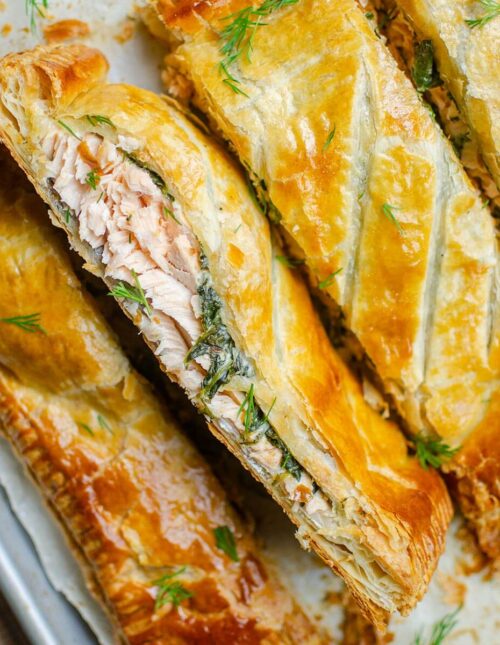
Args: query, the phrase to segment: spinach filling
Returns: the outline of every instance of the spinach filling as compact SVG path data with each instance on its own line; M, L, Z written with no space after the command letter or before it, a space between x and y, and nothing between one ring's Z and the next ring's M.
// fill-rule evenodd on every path
M266 183L263 179L261 180L255 175L248 165L244 164L248 173L248 179L247 183L249 192L253 202L261 212L263 214L274 224L279 224L282 219L282 215L281 214L272 202L269 196Z
M205 330L187 354L185 359L186 363L200 356L208 355L210 359L210 365L202 383L201 398L210 401L218 390L224 385L235 375L252 376L253 372L252 368L245 356L237 349L222 318L222 302L213 287L206 259L202 254L201 259L202 271L199 278L197 289L201 304L203 326Z
M150 176L154 184L160 189L162 193L168 197L173 201L175 201L174 196L169 192L165 182L160 176L160 175L150 168L147 165L132 154L120 149L123 153L126 158L132 163L138 167L146 171Z
M282 454L282 458L280 464L281 467L292 475L298 481L300 480L303 469L290 452L288 448L270 425L265 434L266 437L272 445L280 450Z
M277 434L268 421L268 417L273 406L274 401L266 416L255 402L254 395L254 387L252 383L238 412L244 411L244 422L246 443L255 443L264 435L272 445L281 451L282 457L280 462L280 466L299 480L303 469L293 456L286 445Z
M210 356L210 365L202 383L201 398L207 401L211 400L218 390L235 375L247 377L253 376L253 370L243 353L237 349L222 318L222 302L212 285L206 257L201 254L201 272L198 281L197 291L200 298L204 332L195 343L186 356L185 363L201 356ZM252 383L238 412L244 411L245 434L250 443L255 443L264 435L272 445L281 451L282 456L280 466L299 480L303 469L268 422L269 411L266 416L255 402Z
M412 75L417 91L422 93L429 89L442 85L439 74L435 65L433 45L430 40L424 40L416 44L414 54L414 65L412 71Z

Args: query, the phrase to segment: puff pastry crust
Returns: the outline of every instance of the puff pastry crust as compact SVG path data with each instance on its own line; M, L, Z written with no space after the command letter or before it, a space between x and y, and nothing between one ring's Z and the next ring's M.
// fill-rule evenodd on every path
M424 471L408 451L398 427L380 417L365 402L359 385L332 348L299 276L280 262L266 221L252 199L243 176L223 150L171 105L143 89L102 83L105 61L98 52L79 46L40 49L6 57L0 64L1 135L69 235L72 244L113 289L120 285L136 289L134 297L118 298L121 305L138 326L170 377L180 382L192 400L205 414L212 430L265 486L299 527L298 538L313 549L344 578L367 615L380 626L392 610L408 611L424 592L441 551L451 510L445 488L436 473Z
M0 191L0 319L38 311L45 333L28 333L13 325L0 321L0 426L43 491L50 506L62 522L94 592L104 602L116 626L117 640L133 643L322 643L313 625L280 586L272 569L263 564L251 537L236 516L214 476L152 392L148 384L133 371L104 320L74 274L61 241L47 220L45 207L18 171L14 174L4 158L0 157L2 184ZM176 609L169 602L155 611L158 578L185 568L176 578L193 595ZM236 537L239 562L235 562L215 546L214 527L229 526Z
M397 5L403 10L421 39L429 39L433 44L436 60L441 76L478 139L484 160L500 189L500 90L497 71L500 66L500 20L496 17L477 27L471 27L465 21L480 18L489 13L488 9L478 1L460 0L451 3L444 0L397 0Z
M257 183L267 189L267 197L291 241L291 249L306 261L313 282L341 306L348 325L363 346L412 432L439 436L456 448L468 438L473 444L475 431L487 418L489 401L499 387L499 261L493 222L440 130L355 3L350 0L303 1L265 17L266 24L253 31L250 61L244 54L229 68L245 94L233 92L223 80L220 31L226 17L248 4L237 2L202 2L159 0L155 4L170 35L177 37L177 46L168 58L169 65L191 79L197 102L239 156ZM498 442L487 447L492 460L498 460ZM489 57L485 54L476 71L486 70ZM460 3L447 3L447 11L453 12ZM475 473L470 471L470 485L474 486ZM446 20L435 20L444 29Z

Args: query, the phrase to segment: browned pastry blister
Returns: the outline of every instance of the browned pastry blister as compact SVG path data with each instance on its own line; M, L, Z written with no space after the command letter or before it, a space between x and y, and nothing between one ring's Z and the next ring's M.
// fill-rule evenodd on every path
M442 441L453 449L480 441L480 427L492 413L492 398L498 394L500 373L500 263L493 219L430 113L354 0L307 0L286 4L265 17L253 16L259 25L248 29L240 44L241 54L231 62L224 33L250 3L237 1L210 2L159 0L154 4L176 46L167 59L171 70L188 78L197 104L243 162L267 204L268 213L285 232L293 250L307 266L313 285L341 307L347 327L353 332L411 432ZM446 469L459 468L462 484L475 488L477 470L469 469L459 455ZM475 524L483 512L468 500L461 507ZM500 461L500 442L488 442L487 460ZM495 528L499 540L498 515L484 519ZM498 509L497 486L488 491Z
M382 626L392 611L407 612L424 593L443 547L451 510L446 490L437 474L423 469L409 453L400 429L374 412L364 401L361 388L331 346L299 275L282 263L267 222L249 193L244 177L222 148L167 102L146 90L104 83L105 59L95 50L76 46L42 48L5 58L0 64L0 134L53 212L54 221L64 228L91 270L101 275L157 356L167 375L181 384L194 404L205 414L211 428L276 499L298 527L298 537L304 545L313 548L346 582L369 618Z
M131 367L102 316L76 278L61 239L47 221L46 208L19 171L12 172L2 148L0 160L0 386L0 427L41 489L49 505L64 526L93 591L106 608L114 624L117 641L131 643L321 643L323 638L277 581L274 569L263 562L250 535L235 513L215 477L144 380ZM235 537L238 562L217 547L214 529L226 525ZM157 581L171 574L165 582L180 585L191 597L180 597L178 608L173 603L175 595L165 594L163 604L157 601L165 589ZM27 329L6 320L37 314Z

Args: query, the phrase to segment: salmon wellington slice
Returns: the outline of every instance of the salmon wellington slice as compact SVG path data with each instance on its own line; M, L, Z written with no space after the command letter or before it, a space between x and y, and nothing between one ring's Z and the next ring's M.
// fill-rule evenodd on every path
M252 199L243 176L223 150L183 115L156 95L129 86L105 84L106 60L97 52L81 46L44 48L4 58L0 65L1 135L52 210L55 221L64 228L91 270L101 275L123 308L134 321L169 376L180 383L216 434L278 501L298 527L298 539L315 550L345 580L367 615L381 626L392 611L408 612L424 592L443 547L451 509L446 489L436 473L424 470L407 452L407 445L398 428L375 413L365 402L359 385L331 346L299 276L280 261L282 250L273 242L268 223Z
M424 440L455 450L466 443L468 456L458 455L444 467L460 479L462 508L473 521L484 549L492 555L500 554L500 441L484 440L484 425L500 423L495 412L500 390L500 265L494 221L432 115L391 55L355 0L307 0L255 3L227 0L216 2L157 0L155 4L175 47L167 59L174 92L190 82L193 98L246 166L265 203L269 215L290 242L290 250L307 266L312 283L344 315L343 324L355 335L357 352L360 345L410 431ZM446 2L447 10L461 3Z

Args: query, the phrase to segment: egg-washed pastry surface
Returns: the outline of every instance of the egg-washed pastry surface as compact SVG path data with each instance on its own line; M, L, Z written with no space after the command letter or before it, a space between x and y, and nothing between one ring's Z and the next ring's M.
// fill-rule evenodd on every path
M181 113L152 93L127 86L102 83L107 63L98 52L77 46L45 48L6 57L0 65L1 134L89 266L102 275L125 311L133 319L170 377L180 383L196 406L204 413L212 430L266 487L298 526L300 542L315 549L335 571L342 575L367 614L380 626L395 609L406 613L423 593L443 546L451 509L444 485L436 474L422 469L414 457L408 457L406 444L398 429L366 405L359 385L331 347L299 276L279 261L267 222L257 207L240 172L224 152Z
M440 75L478 139L486 164L500 189L500 85L499 81L500 57L500 4L494 0L457 0L450 2L443 0L383 0L390 18L392 9L396 6L402 10L420 41L430 41Z
M3 180L0 197L0 425L63 524L95 594L107 607L120 641L131 643L318 643L323 642L314 627L278 583L273 569L264 565L249 534L234 513L214 476L144 381L131 368L104 320L77 280L61 242L47 220L46 209L19 172L14 173L0 155L0 172Z
M499 364L494 353L498 345L498 257L493 222L429 114L353 1L299 1L266 16L265 24L252 31L251 52L245 52L227 69L236 79L234 92L220 64L229 65L220 50L226 41L215 30L232 22L226 16L241 8L241 3L177 3L161 0L157 4L168 28L183 41L170 58L191 79L199 102L267 193L270 216L279 219L305 260L321 290L337 301L345 313L347 325L357 336L414 432L434 431L457 446L485 415L485 400L498 385Z
M196 101L244 163L266 203L267 214L286 231L292 252L307 265L313 283L341 306L347 326L354 332L412 432L440 439L457 449L489 415L491 397L499 390L500 350L499 261L493 221L430 113L373 30L369 20L352 0L280 2L265 2L249 8L247 3L232 1L218 3L160 0L155 4L171 37L176 36L177 46L168 58L170 68L190 79ZM489 444L490 458L500 463L499 445ZM180 84L170 72L175 91Z
M430 39L428 31L421 31L396 0L370 0L365 12L373 29L383 37L385 42L401 68L412 82L417 91L435 113L437 121L449 139L462 165L474 184L478 187L487 206L495 217L500 216L500 187L495 179L494 174L486 165L481 138L472 125L467 109L477 111L479 96L487 93L482 90L474 89L475 95L474 101L466 92L465 78L457 83L459 75L451 75L439 61L435 44L436 38ZM491 78L496 80L494 60L491 60ZM445 21L441 35L445 37L450 28ZM494 59L490 38L487 47L491 54L490 58ZM492 120L486 115L482 122L483 126ZM447 9L454 13L454 5L449 4ZM470 7L482 6L474 1ZM464 102L466 94L468 98L468 109ZM452 90L459 98L455 100ZM490 101L493 110L495 101ZM475 29L471 24L467 29Z

